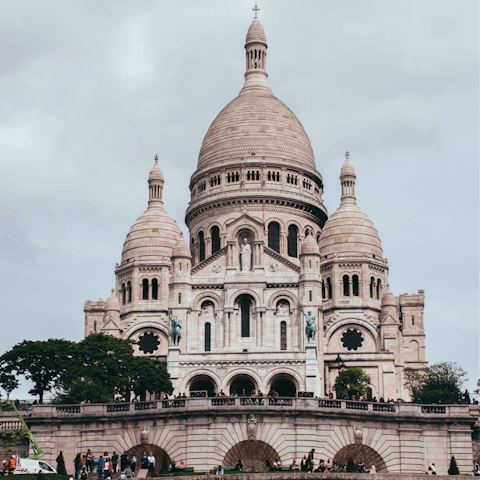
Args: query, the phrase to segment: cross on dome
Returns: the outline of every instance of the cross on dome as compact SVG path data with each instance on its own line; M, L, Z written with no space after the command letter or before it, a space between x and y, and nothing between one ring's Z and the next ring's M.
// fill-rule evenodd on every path
M260 7L259 9L256 3L255 6L255 7L251 10L255 12L255 17L253 18L257 19L258 17L257 13L258 13L259 10L260 12Z
M346 150L345 156L348 161L350 155L348 150Z
M155 157L155 163L158 164L158 154L156 154Z

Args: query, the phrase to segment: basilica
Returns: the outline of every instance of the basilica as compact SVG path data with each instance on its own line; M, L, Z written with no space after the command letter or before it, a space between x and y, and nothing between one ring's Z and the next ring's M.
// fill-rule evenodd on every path
M409 398L404 386L404 368L425 368L424 292L394 296L388 285L389 264L385 258L379 234L368 216L357 206L355 169L347 151L342 168L339 154L341 193L340 206L329 216L322 197L324 185L321 173L317 170L311 144L303 126L291 110L274 95L268 84L266 35L256 13L245 40L245 83L239 94L218 114L206 133L190 183L190 199L185 218L189 233L187 239L164 208L163 191L165 180L157 156L148 179L148 206L126 236L120 263L115 266L116 285L109 299L85 302L85 335L98 331L135 341L134 352L166 363L176 394L207 391L209 395L276 391L281 396L309 395L322 396L330 394L340 369L360 366L371 378L371 396L385 399ZM178 322L178 335L171 335L172 322Z

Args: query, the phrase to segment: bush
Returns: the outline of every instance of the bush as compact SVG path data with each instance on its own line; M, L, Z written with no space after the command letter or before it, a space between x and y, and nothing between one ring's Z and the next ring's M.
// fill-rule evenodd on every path
M457 466L456 461L454 456L452 456L451 459L450 466L448 472L449 475L459 475L459 470Z

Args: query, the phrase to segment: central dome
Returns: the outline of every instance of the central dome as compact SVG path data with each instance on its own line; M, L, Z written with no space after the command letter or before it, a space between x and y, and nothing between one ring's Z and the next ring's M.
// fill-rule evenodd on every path
M230 158L255 155L297 160L307 166L315 168L314 156L309 139L303 127L291 110L282 102L274 96L270 89L260 88L244 88L238 97L228 104L219 114L211 125L204 139L200 152L198 163L198 168Z
M230 102L218 115L209 128L202 145L198 161L198 168L210 166L231 158L258 156L278 158L315 169L315 159L309 139L303 127L292 111L282 102L274 96L267 82L266 63L267 46L264 30L257 18L255 18L247 33L246 44L246 57L247 67L245 84L237 98Z

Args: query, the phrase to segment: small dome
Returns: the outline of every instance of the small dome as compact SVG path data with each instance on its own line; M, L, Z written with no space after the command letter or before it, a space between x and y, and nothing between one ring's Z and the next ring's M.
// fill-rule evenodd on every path
M347 157L341 169L340 175L340 179L341 178L345 176L351 176L356 177L354 168L348 157ZM348 150L347 153L348 155Z
M388 285L387 288L383 295L381 300L381 304L382 308L385 307L391 306L396 307L396 303L395 298Z
M149 207L137 220L131 228L127 236L123 247L122 256L122 263L128 260L132 262L137 256L140 261L144 260L149 261L162 261L164 256L170 257L180 235L180 230L177 224L165 211L162 203L151 203Z
M301 251L301 255L319 255L320 251L317 243L314 238L312 234L311 234L307 236L305 240L302 244Z
M265 33L263 27L256 17L252 23L247 33L246 40L246 44L254 42L260 42L266 44L267 42Z
M158 163L158 155L156 155L155 158L155 163L150 173L149 177L149 181L152 180L164 180L163 174L160 167Z
M328 255L335 253L340 257L358 256L362 256L366 253L372 255L381 260L383 259L383 251L379 235L373 223L363 211L353 202L349 203L345 202L332 214L325 224L320 237L320 253L323 259Z
M191 258L191 253L185 240L183 236L183 232L180 232L180 237L177 242L174 248L173 252L172 257L184 257Z
M112 292L110 297L105 301L105 305L104 308L106 312L113 311L121 312L120 311L120 305L115 293L114 289L112 289Z

